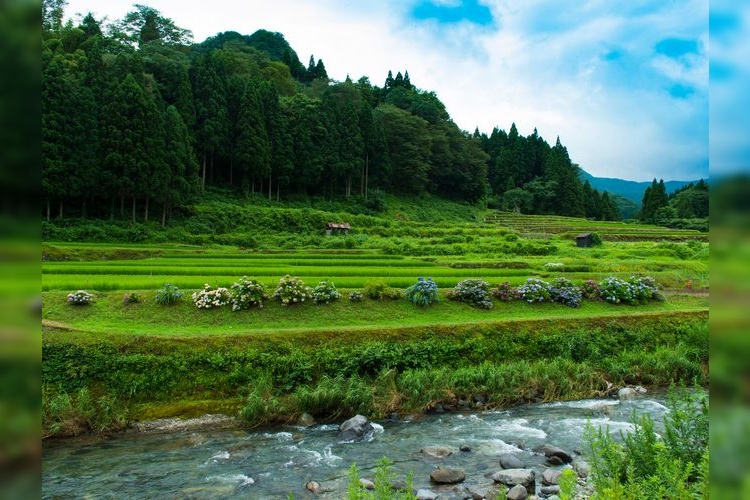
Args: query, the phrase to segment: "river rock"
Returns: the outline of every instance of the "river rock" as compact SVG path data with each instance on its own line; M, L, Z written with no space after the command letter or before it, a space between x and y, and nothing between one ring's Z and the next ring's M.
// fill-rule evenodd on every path
M496 485L482 485L470 487L465 490L466 494L462 497L465 499L478 500L492 499L500 497L501 493L501 488L503 493L506 491L506 487L502 485Z
M581 478L587 478L590 472L590 466L588 462L582 461L576 461L571 464L573 469L577 474Z
M298 423L299 425L308 427L314 425L316 422L314 417L310 414L306 412L299 417Z
M463 452L467 453L472 451L472 448L468 445L464 444L459 447L460 451Z
M311 492L315 494L318 494L321 490L322 488L320 483L316 481L312 480L314 481L308 481L305 486L306 489Z
M544 470L542 474L542 485L555 485L559 484L559 479L562 472L558 469L553 469L549 468Z
M508 490L506 494L506 500L523 500L528 497L528 493L525 487L521 484L517 484Z
M392 482L391 481L390 487L392 491L398 492L402 492L407 491L407 485L406 481L400 480L396 480ZM413 494L413 490L411 493Z
M634 387L634 390L639 394L645 394L648 392L647 389L642 386L638 385Z
M339 427L339 441L353 441L362 439L366 434L374 430L372 423L365 417L361 415L357 415L342 423Z
M630 387L626 387L619 389L619 390L617 394L618 395L618 399L623 400L627 400L635 398L637 394L636 390Z
M559 485L548 485L546 486L542 486L540 489L540 495L543 496L557 495L560 491L560 489Z
M360 478L359 482L361 486L367 490L374 490L375 486L374 482L364 478Z
M499 459L500 465L503 469L521 469L525 467L523 463L518 457L513 454L505 454L501 455Z
M461 469L445 468L436 469L431 472L430 477L432 481L438 484L456 484L464 481L466 477L465 471Z
M447 447L441 446L430 446L423 448L419 451L424 455L431 458L444 458L453 454L453 450Z
M430 490L426 489L419 489L416 494L417 500L433 500L437 499L438 495L434 492Z
M491 477L494 482L504 484L507 486L512 487L519 484L524 486L528 492L535 493L535 485L536 475L534 470L526 469L506 469L495 473Z
M571 463L573 459L571 455L562 449L552 445L548 444L543 444L534 448L535 452L544 454L548 459L549 463L555 465L560 465L557 460L553 461L551 457L556 457L563 463Z

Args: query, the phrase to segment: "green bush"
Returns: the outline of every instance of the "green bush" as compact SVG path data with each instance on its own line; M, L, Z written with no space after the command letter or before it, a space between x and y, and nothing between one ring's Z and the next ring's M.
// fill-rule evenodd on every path
M421 307L427 306L438 302L438 288L436 283L429 276L426 280L422 277L419 277L417 282L406 289L405 296L411 303Z
M94 295L84 290L78 290L78 291L67 294L67 302L72 305L79 306L88 305L93 302Z
M156 291L155 302L160 305L173 305L180 301L183 294L182 293L177 286L167 283L161 288Z
M387 283L383 280L378 279L378 280L367 281L364 285L363 293L367 298L375 300L382 300L386 298L390 298L389 294L390 292L390 288Z
M136 292L130 292L124 294L122 301L125 304L130 304L139 303L141 300L141 295Z
M269 298L264 285L256 280L244 276L231 286L230 291L230 301L233 311L248 309L254 306L263 307L263 301Z
M316 285L312 291L312 295L313 301L317 304L326 304L338 300L341 296L341 295L336 288L335 284L331 281L323 280Z
M493 309L493 304L491 299L490 284L485 281L477 279L467 279L459 282L452 290L448 292L448 299L469 303L481 309Z
M288 274L280 280L280 282L272 297L285 306L298 303L302 303L306 300L312 298L312 290L304 284L303 280L297 277L292 277Z
M230 304L230 291L223 287L212 287L208 284L204 284L203 289L193 293L191 297L196 307L200 309L209 309L221 307Z

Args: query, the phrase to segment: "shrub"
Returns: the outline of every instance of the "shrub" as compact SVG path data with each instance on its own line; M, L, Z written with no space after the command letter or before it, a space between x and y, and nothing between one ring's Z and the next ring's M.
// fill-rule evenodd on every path
M565 270L565 266L563 263L555 262L551 262L547 263L543 266L546 271L557 272L562 272Z
M601 237L598 233L594 232L593 231L590 235L590 241L591 241L590 245L593 247L597 246L601 246L603 245L603 241Z
M297 303L301 303L308 299L312 299L312 290L304 284L303 280L297 277L291 277L287 273L280 281L278 286L273 295L273 298L280 302L284 306Z
M600 291L600 295L603 300L607 302L617 304L622 302L627 303L633 303L633 290L629 283L621 279L614 277L607 277L599 283Z
M130 304L137 303L141 301L141 296L136 292L132 292L128 293L125 293L123 297L122 302L125 304Z
M627 281L631 285L633 292L633 303L645 303L651 300L663 300L663 296L659 293L658 286L654 278L648 276L644 277L638 277L633 276Z
M482 309L492 309L493 305L491 300L490 287L489 283L485 281L476 279L468 279L459 282L448 294L448 299L469 303Z
M492 289L492 295L497 299L504 302L512 302L510 301L521 299L521 295L517 288L511 286L509 282L504 282L506 283L499 284L497 288Z
M362 301L363 297L362 293L357 291L351 291L348 296L348 299L352 302L358 302Z
M558 278L552 281L550 292L552 300L570 307L579 307L581 303L582 297L581 289L566 278Z
M79 306L92 304L94 295L84 290L80 290L68 294L67 301L69 304Z
M418 306L426 306L438 302L438 288L436 283L429 276L426 280L422 277L419 277L417 282L406 289L406 298L412 303Z
M155 302L161 305L173 305L177 303L182 297L182 293L177 286L173 285L167 283L160 289L156 291Z
M224 306L230 303L230 294L228 289L221 287L214 288L205 283L203 289L193 293L192 295L192 299L196 307L200 309L210 309Z
M312 298L316 304L329 303L339 299L341 295L336 288L335 284L331 281L321 280L315 287L312 292Z
M595 300L600 301L602 300L601 291L601 287L596 281L592 280L586 280L581 287L582 297L587 300Z
M522 300L524 300L530 303L537 302L545 302L551 300L551 285L547 282L537 278L527 278L526 282L518 287L518 292Z
M233 311L248 309L253 306L263 307L263 301L269 298L264 285L253 279L249 279L247 276L243 276L230 287L230 302Z
M373 280L365 283L363 291L364 295L368 298L375 300L381 300L385 298L389 298L390 288L385 281L381 280Z

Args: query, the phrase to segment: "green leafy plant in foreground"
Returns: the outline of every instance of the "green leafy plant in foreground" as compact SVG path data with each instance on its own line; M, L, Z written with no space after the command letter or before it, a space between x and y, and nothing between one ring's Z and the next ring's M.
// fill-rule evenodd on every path
M708 396L702 389L691 392L682 389L670 394L668 401L669 412L665 415L664 422L665 431L663 439L655 433L653 420L647 415L633 416L634 430L618 442L605 430L600 427L596 429L589 423L586 428L585 438L589 448L590 461L592 469L591 478L596 490L596 498L613 499L618 498L675 498L708 498Z
M352 463L349 472L349 479L347 489L347 500L416 500L417 497L413 494L413 476L411 472L407 475L405 487L401 490L394 490L392 486L394 481L394 476L391 469L394 463L385 456L379 460L375 473L374 482L375 488L371 491L366 490L360 481L360 475L356 463Z

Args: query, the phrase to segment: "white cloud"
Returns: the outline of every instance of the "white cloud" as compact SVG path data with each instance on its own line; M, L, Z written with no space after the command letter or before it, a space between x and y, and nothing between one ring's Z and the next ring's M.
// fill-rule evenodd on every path
M494 125L507 130L513 121L525 135L535 127L551 143L559 135L575 161L595 175L645 180L655 177L688 178L707 175L707 58L704 52L675 61L652 53L657 41L669 37L699 39L707 51L707 0L695 0L665 4L658 1L620 4L607 1L567 2L540 0L510 4L501 0L486 1L498 24L495 30L466 23L440 25L433 20L421 23L409 18L410 4L397 0L379 2L328 0L310 2L291 0L237 2L220 0L207 3L170 0L148 2L179 25L193 30L197 42L220 31L232 30L249 34L260 28L282 32L305 65L311 53L323 60L332 79L369 77L373 84L381 86L388 71L408 70L415 85L436 92L459 127L472 131L477 126L488 134ZM130 1L70 0L69 12L106 9L113 19L132 9ZM696 94L678 102L668 94L669 81L697 88ZM623 52L621 61L605 61L600 56L614 49Z

